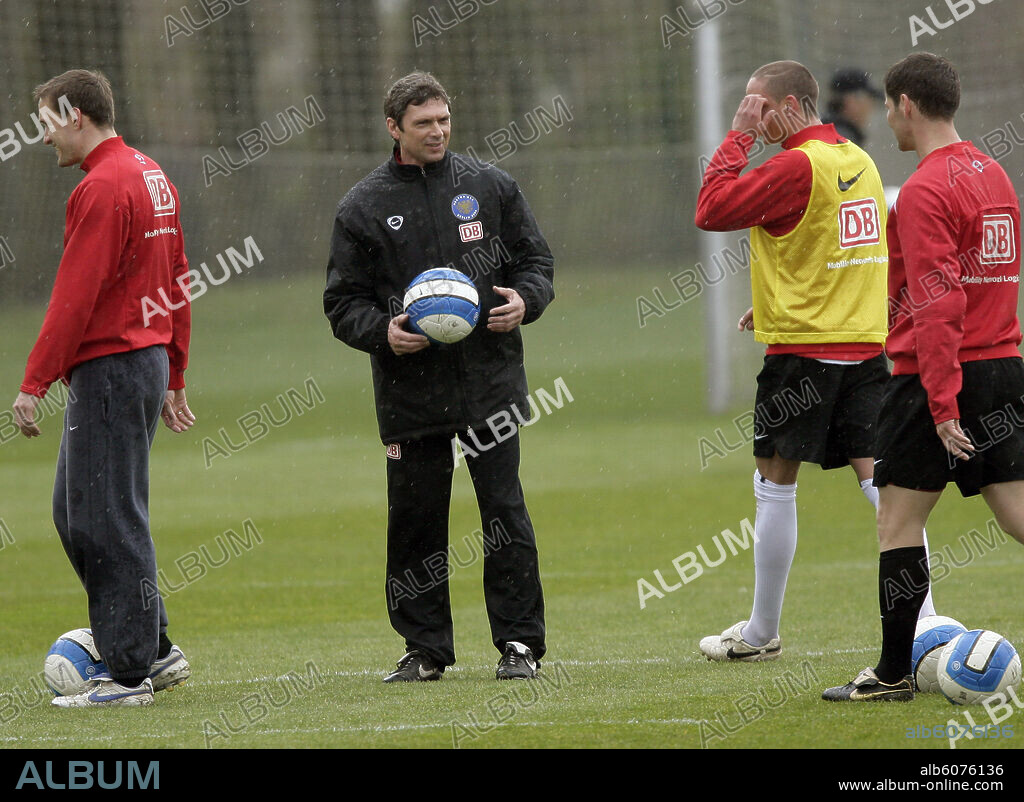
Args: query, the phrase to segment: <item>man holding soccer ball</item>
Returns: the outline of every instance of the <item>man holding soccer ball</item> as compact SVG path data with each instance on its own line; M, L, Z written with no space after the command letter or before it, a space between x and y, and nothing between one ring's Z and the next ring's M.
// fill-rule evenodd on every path
M125 144L114 130L114 102L109 81L99 72L72 69L35 88L40 118L47 128L43 142L54 147L60 167L79 165L86 175L68 199L63 253L42 328L27 364L25 376L13 408L21 432L30 438L42 435L34 411L54 381L66 380L69 390L53 495L53 519L66 552L88 594L91 629L98 650L111 675L93 680L83 693L53 699L60 708L151 705L154 691L173 687L188 678L191 669L181 650L167 638L167 617L161 598L154 605L145 590L157 587L157 565L149 524L149 453L160 418L173 432L186 432L196 421L185 400L184 381L190 335L190 309L181 279L188 270L180 224L177 192L155 161ZM173 299L172 308L147 320L142 299Z
M489 443L488 419L528 408L521 326L536 320L554 297L552 255L518 186L504 171L447 150L451 129L450 100L442 85L429 73L413 73L396 81L385 98L386 125L393 142L392 157L349 191L339 205L335 221L324 298L324 309L337 339L370 355L380 436L386 448L388 508L386 594L391 625L405 639L406 653L384 682L437 681L455 660L447 565L449 507L457 437L463 447L480 509L484 539L484 590L493 643L500 653L497 679L533 678L546 647L543 601L535 537L519 480L519 437L515 425ZM462 268L469 263L477 266L470 278L478 291L481 322L463 341L443 346L407 328L410 318L399 307L411 281L429 268ZM485 269L471 256L482 247L492 255Z
M832 701L907 701L915 697L911 661L916 622L929 576L921 531L948 482L955 482L964 498L980 493L1001 527L1024 544L1024 365L1018 347L1022 339L1017 313L1020 272L1020 212L1016 193L1001 165L958 136L953 120L960 101L960 80L949 60L929 53L914 53L892 67L884 80L888 121L901 151L915 151L920 161L914 174L903 186L888 222L890 330L886 350L895 365L880 407L874 484L879 488L879 600L882 624L882 646L879 664L865 669L847 685L826 689L822 698Z

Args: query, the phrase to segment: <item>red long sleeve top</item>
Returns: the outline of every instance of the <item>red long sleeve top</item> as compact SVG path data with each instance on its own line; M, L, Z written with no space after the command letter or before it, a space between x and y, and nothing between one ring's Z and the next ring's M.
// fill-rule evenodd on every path
M793 230L803 217L810 199L813 175L809 159L802 151L793 149L813 138L834 145L845 141L830 123L805 127L781 142L782 151L746 174L741 174L749 163L749 153L756 140L748 133L730 130L706 168L698 198L695 222L699 229L711 231L733 231L760 226L773 236L781 236ZM806 345L774 344L768 347L767 354L790 353L813 358L861 361L881 354L881 346L865 343L833 343L810 346Z
M75 365L99 357L163 344L168 352L170 369L168 389L183 389L190 334L190 313L186 277L188 268L180 222L178 193L154 161L115 137L99 143L80 165L86 175L72 193L67 204L63 254L39 337L28 359L22 391L42 398L55 380L68 380Z
M962 386L961 362L1019 356L1018 346L1022 338L1017 313L1020 266L1020 212L1016 194L1002 166L967 142L956 142L928 154L902 188L887 224L889 256L889 334L885 350L894 363L893 375L918 373L928 396L930 410L936 424L960 417L956 398Z

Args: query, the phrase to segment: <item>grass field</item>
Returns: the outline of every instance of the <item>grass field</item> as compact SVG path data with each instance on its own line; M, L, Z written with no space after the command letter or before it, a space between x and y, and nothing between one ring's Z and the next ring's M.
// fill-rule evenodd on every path
M11 439L0 447L3 537L0 555L0 744L6 747L487 747L948 748L948 741L910 739L907 729L967 720L941 697L923 695L908 705L830 705L818 699L822 687L845 682L876 658L879 637L873 516L851 473L805 468L799 480L800 539L783 617L783 658L771 664L711 665L698 654L697 641L748 616L752 595L752 552L744 549L680 588L639 605L637 581L677 577L672 560L699 545L715 560L714 536L753 516L748 445L701 465L699 441L720 427L736 441L731 415L705 414L699 300L638 328L634 297L655 285L667 286L667 274L639 271L618 278L565 270L558 278L558 299L543 318L526 330L528 371L533 390L563 379L574 400L524 431L522 478L539 542L547 612L549 650L543 682L498 684L492 676L497 654L489 642L479 563L453 570L451 586L459 662L440 683L385 687L379 679L404 651L388 624L383 594L385 508L384 451L376 435L367 358L333 340L320 309L320 278L303 276L286 285L237 280L196 299L189 399L200 421L191 433L176 436L161 427L153 454L151 514L174 638L193 663L193 679L146 710L62 711L51 708L38 680L46 649L60 632L87 624L85 597L48 519L60 421L49 415L38 440ZM932 549L947 547L961 564L971 543L975 560L950 570L934 591L939 611L1024 644L1019 592L1024 573L1024 551L1011 541L987 547L957 538L987 526L987 508L950 491L932 516ZM9 408L41 319L42 308L6 311L0 368ZM465 541L480 525L465 467L456 472L450 536L464 562L472 550ZM238 420L246 414L251 435L264 403L281 423L249 443ZM1019 746L1024 731L1015 740L959 742L959 749ZM228 456L210 452L225 436L242 450ZM752 393L752 374L740 386Z

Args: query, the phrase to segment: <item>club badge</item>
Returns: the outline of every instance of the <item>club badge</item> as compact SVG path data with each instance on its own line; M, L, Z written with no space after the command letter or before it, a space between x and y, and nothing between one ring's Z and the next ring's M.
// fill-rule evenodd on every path
M480 209L480 205L476 198L469 194L459 194L453 200L451 206L452 213L458 219L462 221L472 221L478 214Z

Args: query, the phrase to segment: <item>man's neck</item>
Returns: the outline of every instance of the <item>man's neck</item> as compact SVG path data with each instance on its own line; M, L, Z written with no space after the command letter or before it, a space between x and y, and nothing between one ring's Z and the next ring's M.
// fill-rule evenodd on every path
M953 122L926 122L915 133L915 149L921 161L934 151L954 143L962 141L955 129Z
M98 128L90 131L85 137L83 143L83 154L82 161L84 162L95 148L103 142L107 140L118 136L113 128Z

